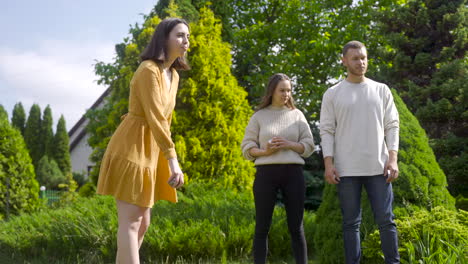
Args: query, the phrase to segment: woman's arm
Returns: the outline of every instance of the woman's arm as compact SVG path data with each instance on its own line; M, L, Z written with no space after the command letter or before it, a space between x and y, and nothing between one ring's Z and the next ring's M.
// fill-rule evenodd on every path
M268 143L266 149L262 149L257 147L254 147L248 150L250 155L253 157L269 156L279 150L277 149L279 148L273 148L273 144L272 143Z
M304 145L300 143L287 140L285 138L281 137L274 137L271 141L271 149L275 150L276 151L280 149L289 149L298 153L299 154L300 154L304 153L305 147L304 149Z

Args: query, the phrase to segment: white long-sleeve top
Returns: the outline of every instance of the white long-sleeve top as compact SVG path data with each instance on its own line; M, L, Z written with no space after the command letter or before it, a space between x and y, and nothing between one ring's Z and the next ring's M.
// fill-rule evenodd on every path
M324 92L321 109L320 127L321 143L324 157L330 156L334 158L334 164L339 176L369 176L382 174L389 155L388 150L398 151L399 139L399 116L390 90L387 85L366 78L363 83L354 83L344 80Z
M309 126L305 117L301 111L297 109L291 109L287 107L275 107L271 105L254 113L249 122L245 130L245 134L241 146L244 157L249 160L255 161L255 165L278 164L305 164L303 157L309 157L313 152L315 147L312 134ZM254 147L258 148L265 149L269 140L275 136L279 136L291 141L301 143L304 147L304 151L301 155L292 150L284 149L278 151L268 156L254 157L250 155L249 150Z

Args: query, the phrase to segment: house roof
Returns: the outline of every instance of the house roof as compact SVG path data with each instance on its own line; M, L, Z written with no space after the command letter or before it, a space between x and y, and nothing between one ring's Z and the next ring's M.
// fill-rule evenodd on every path
M78 133L78 134L70 144L70 151L74 150L73 149L80 141L86 134L85 124L84 124L87 120L87 119L86 115L83 115L75 125L69 130L68 134L71 139L74 134ZM98 107L103 101L110 93L110 87L104 91L104 92L93 104L90 109L97 109Z

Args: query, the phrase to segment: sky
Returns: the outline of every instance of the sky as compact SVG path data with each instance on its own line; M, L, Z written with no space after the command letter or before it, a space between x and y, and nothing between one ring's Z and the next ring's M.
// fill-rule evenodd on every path
M98 77L94 73L94 65L97 61L112 62L115 55L114 45L122 42L127 35L131 25L143 23L143 14L148 14L156 4L157 0L42 0L16 0L14 1L2 1L0 12L0 103L8 111L10 120L14 105L18 102L22 102L27 116L33 103L39 104L42 112L46 106L50 105L54 121L54 130L60 115L64 115L68 131L107 88L97 84Z

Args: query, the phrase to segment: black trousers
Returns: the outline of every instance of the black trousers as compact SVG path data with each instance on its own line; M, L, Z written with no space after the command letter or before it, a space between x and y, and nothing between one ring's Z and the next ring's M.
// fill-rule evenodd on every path
M287 217L288 227L291 237L291 242L294 255L297 264L302 264L307 263L307 249L303 226L303 221L305 194L305 183L302 169L302 165L294 164L274 164L270 165L258 165L253 188L256 212L256 220L255 233L253 247L254 263L265 263L268 250L268 235L271 224L272 216L277 197L277 192L281 191L284 201Z

